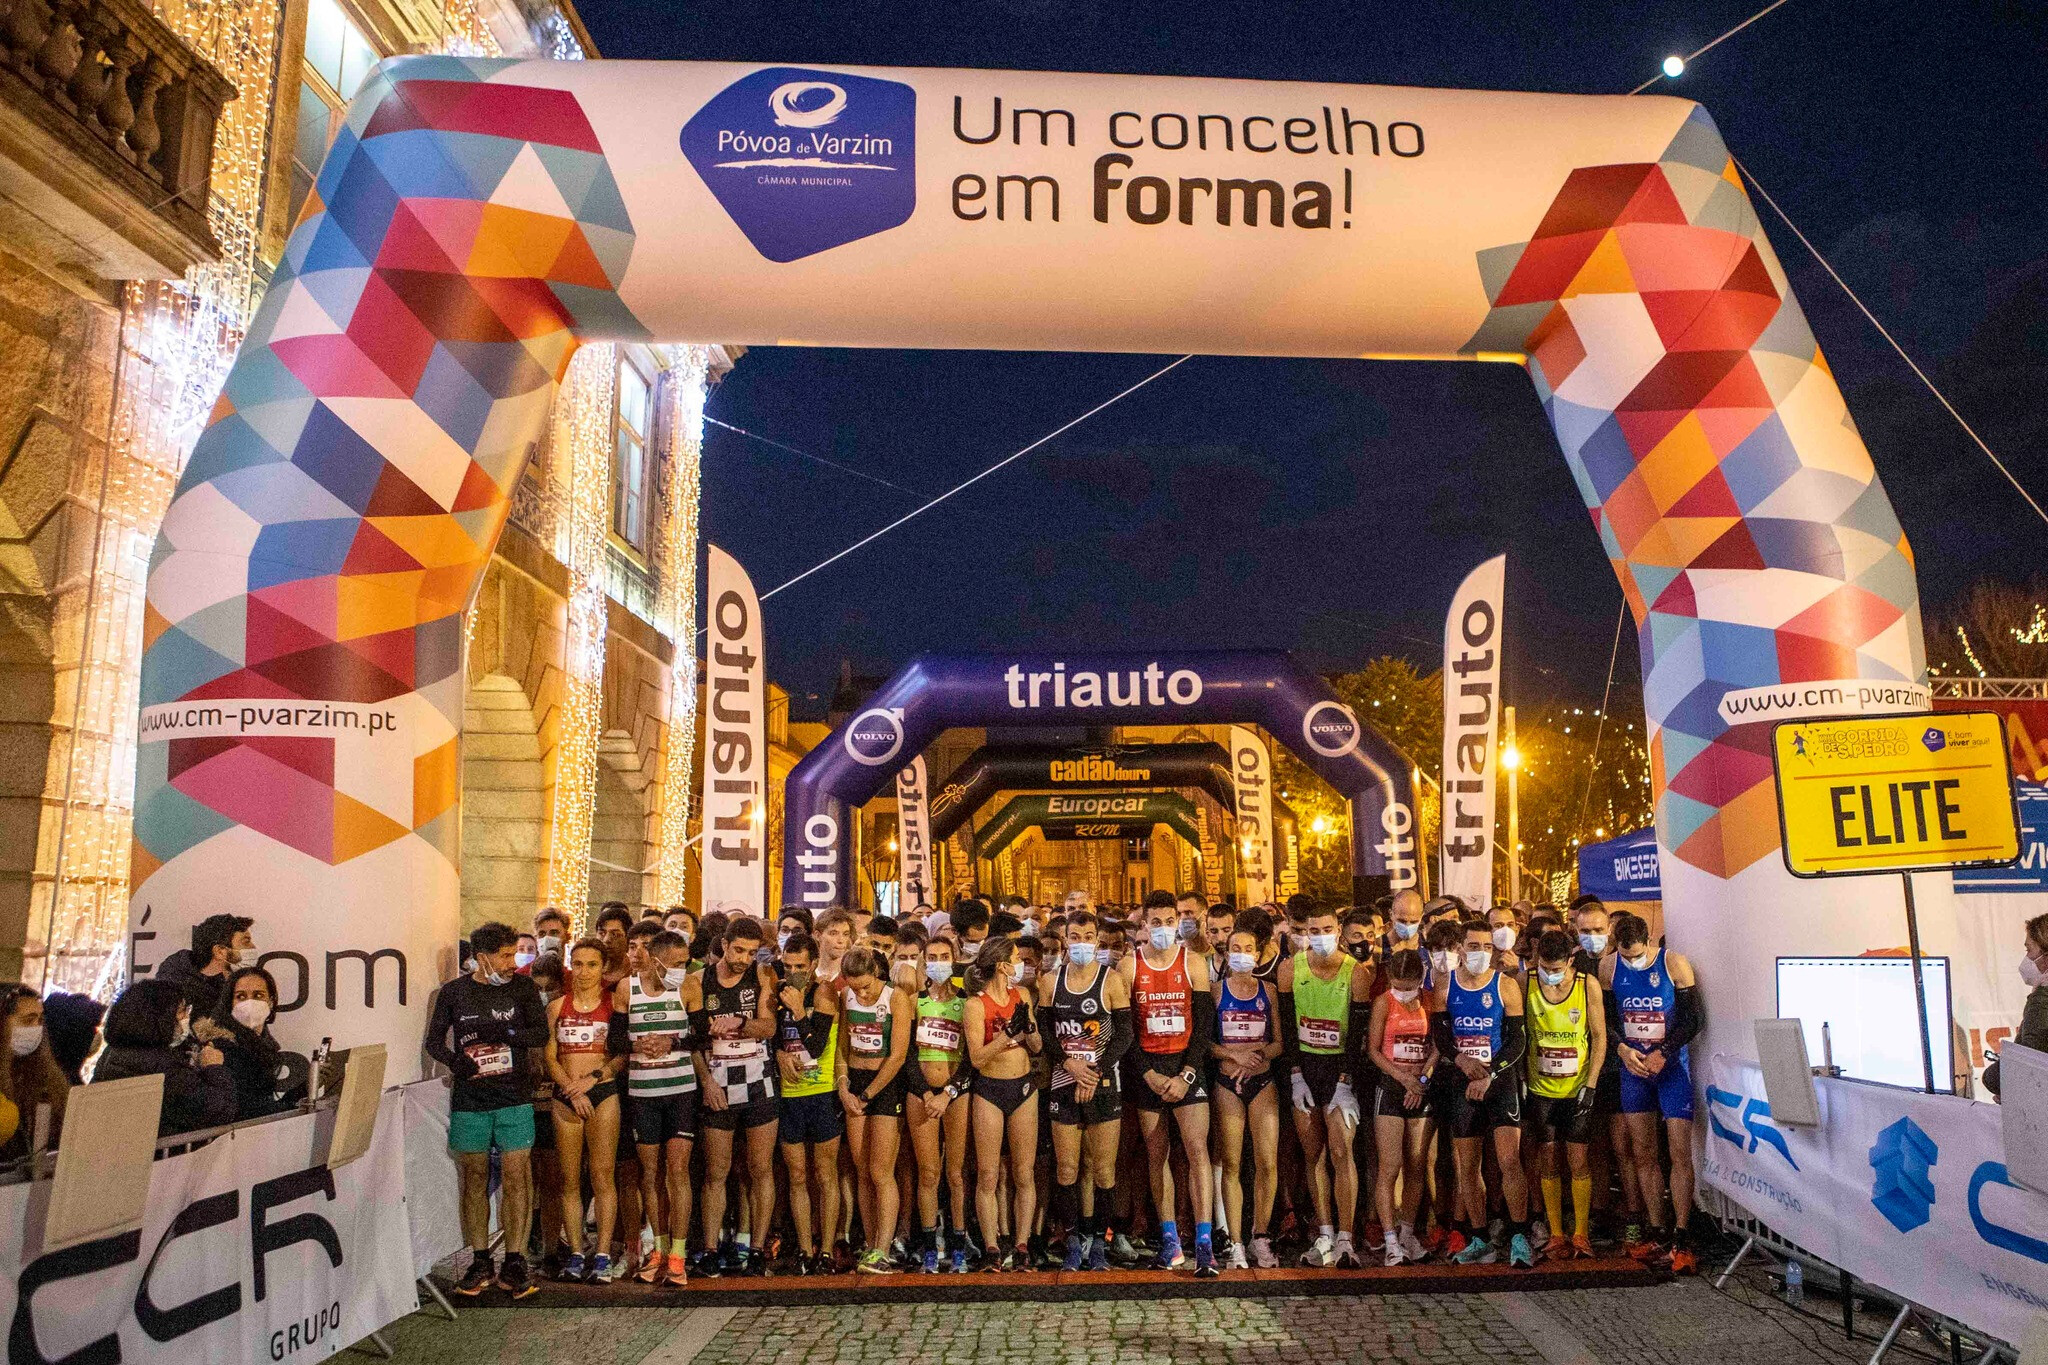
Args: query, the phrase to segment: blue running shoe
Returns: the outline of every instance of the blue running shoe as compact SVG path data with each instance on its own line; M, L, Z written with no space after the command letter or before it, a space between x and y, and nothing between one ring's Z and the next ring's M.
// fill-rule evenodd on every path
M1156 1261L1156 1267L1165 1270L1173 1270L1181 1268L1186 1263L1177 1230L1163 1235Z
M934 1240L926 1245L921 1254L921 1273L928 1274L937 1274L939 1270L939 1253L935 1237Z
M1465 1247L1452 1257L1453 1263L1461 1265L1486 1265L1495 1264L1498 1260L1498 1253L1485 1238L1475 1237L1468 1241Z
M1086 1257L1088 1241L1077 1234L1071 1232L1066 1239L1065 1255L1062 1268L1066 1272L1078 1272L1082 1267Z
M579 1253L571 1253L563 1263L559 1279L569 1282L581 1282L585 1279L586 1271L585 1258Z
M1509 1263L1511 1267L1524 1268L1533 1268L1535 1257L1533 1248L1527 1236L1519 1232L1514 1234L1510 1242Z
M1194 1253L1195 1269L1195 1277L1199 1279L1212 1279L1218 1277L1219 1273L1211 1242L1198 1239Z

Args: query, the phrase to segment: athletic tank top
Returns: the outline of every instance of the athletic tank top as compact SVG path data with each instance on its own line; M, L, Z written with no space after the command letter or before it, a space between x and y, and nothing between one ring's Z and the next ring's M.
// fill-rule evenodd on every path
M1447 1003L1458 1053L1489 1065L1502 1046L1504 1010L1499 993L1499 974L1496 970L1479 988L1466 989L1454 972L1448 980Z
M698 1087L690 1045L690 1031L687 1013L682 1003L680 987L667 988L650 995L644 991L640 974L629 976L628 1028L634 1048L629 1058L628 1091L630 1096L651 1098L668 1095L694 1093ZM641 1040L649 1038L666 1039L667 1051L656 1057L641 1056Z
M596 1006L588 1011L577 1010L572 993L563 996L556 1024L555 1038L557 1054L561 1056L578 1054L603 1056L608 1050L609 1027L613 1011L611 992L603 991Z
M758 1018L760 998L760 975L757 967L749 963L738 983L727 985L720 983L717 965L706 970L703 982L705 1013L711 1027L710 1056L713 1063L721 1067L732 1065L765 1062L767 1055L766 1039L742 1036L741 1030Z
M1527 1055L1528 1085L1533 1094L1554 1098L1570 1097L1582 1087L1590 1049L1590 1031L1583 974L1575 974L1572 988L1563 1002L1551 1003L1544 995L1540 980L1532 980L1526 996L1526 1015L1531 1033Z
M1064 1054L1081 1059L1091 1066L1098 1066L1107 1046L1111 1020L1105 992L1111 966L1105 961L1098 961L1092 984L1078 992L1068 989L1066 970L1058 974L1047 1012L1050 1027ZM1055 1067L1048 1083L1054 1089L1073 1086L1075 1082L1064 1067ZM1114 1086L1114 1077L1104 1077L1104 1084Z
M1186 944L1177 944L1172 961L1164 968L1152 968L1146 960L1143 948L1137 951L1131 997L1141 1049L1150 1054L1169 1054L1185 1050L1192 1036L1192 992L1186 968Z
M834 1087L833 1073L827 1062L837 1048L839 1018L834 1016L821 1052L814 1057L806 1047L795 1017L786 1009L778 1008L777 1049L796 1058L800 1079L783 1085L783 1098L794 1099L829 1093ZM805 994L806 1008L811 1005L822 985L814 981Z
M1238 998L1225 976L1216 1000L1216 1040L1225 1044L1266 1044L1273 1040L1275 1027L1271 999L1262 986L1255 986L1253 997Z
M1293 972L1293 993L1298 1046L1303 1053L1314 1055L1337 1055L1343 1053L1348 1029L1353 975L1358 963L1348 955L1339 956L1340 968L1335 978L1325 981L1311 969L1309 953L1303 951L1295 954Z
M917 999L917 1016L914 1038L917 1061L958 1064L961 1060L964 1041L964 997L956 993L949 999L942 1001L921 993Z
M1640 970L1630 967L1625 958L1617 956L1612 982L1620 1019L1623 1044L1642 1052L1654 1051L1667 1035L1676 1013L1676 990L1666 969L1665 952L1661 947L1649 965Z
M984 1045L992 1042L995 1037L1006 1030L1024 997L1021 991L1012 990L1007 1005L1000 1005L984 990L979 996L984 1006Z
M1382 1054L1390 1061L1399 1065L1420 1066L1427 1060L1430 1029L1428 1009L1425 997L1419 993L1415 1000L1405 1003L1393 998L1390 992L1387 1004L1387 1014L1382 1039Z
M849 1065L865 1070L881 1067L889 1054L894 991L886 983L872 1004L861 1004L853 987L842 987L841 1017L847 1030Z
M1277 989L1277 981L1280 964L1284 960L1283 955L1276 952L1272 958L1256 966L1252 974L1255 978Z

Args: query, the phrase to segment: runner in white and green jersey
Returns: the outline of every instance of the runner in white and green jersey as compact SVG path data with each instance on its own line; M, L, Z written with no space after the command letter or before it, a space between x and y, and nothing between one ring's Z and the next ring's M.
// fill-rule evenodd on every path
M626 1011L630 1046L626 1096L639 1159L643 1203L656 1238L656 1254L646 1260L638 1278L650 1284L665 1276L668 1283L680 1286L687 1281L685 1246L692 1208L691 1153L698 1130L699 1079L684 991L687 978L688 942L679 934L665 930L648 940L642 969L619 983L614 1008Z

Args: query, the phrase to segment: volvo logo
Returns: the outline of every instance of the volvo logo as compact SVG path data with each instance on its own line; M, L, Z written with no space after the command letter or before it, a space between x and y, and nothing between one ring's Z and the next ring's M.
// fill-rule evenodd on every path
M1304 715L1302 727L1304 741L1316 752L1328 757L1341 757L1354 751L1360 742L1361 728L1354 712L1345 704L1331 699L1315 703Z
M846 751L853 760L867 766L884 766L897 756L903 744L903 727L900 712L881 708L872 708L854 717L848 725L844 741Z

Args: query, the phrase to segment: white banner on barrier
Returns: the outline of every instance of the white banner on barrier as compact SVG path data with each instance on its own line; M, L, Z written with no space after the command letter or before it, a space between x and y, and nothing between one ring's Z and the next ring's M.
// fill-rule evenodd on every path
M331 1115L301 1116L237 1130L189 1154L155 1162L143 1228L43 1255L35 1185L0 1187L0 1317L12 1323L8 1353L11 1362L62 1361L84 1351L120 1362L246 1363L318 1360L342 1350L417 1306L406 1202L393 1195L404 1187L403 1091L383 1095L375 1138L365 1156L332 1172L319 1161Z
M2048 1310L2048 1197L2012 1185L2005 1172L1999 1110L1969 1100L1846 1081L1818 1080L1823 1120L1819 1129L1794 1128L1774 1122L1756 1065L1716 1053L1705 1071L1702 1180L1791 1241L1880 1288L2012 1343L2024 1343Z

